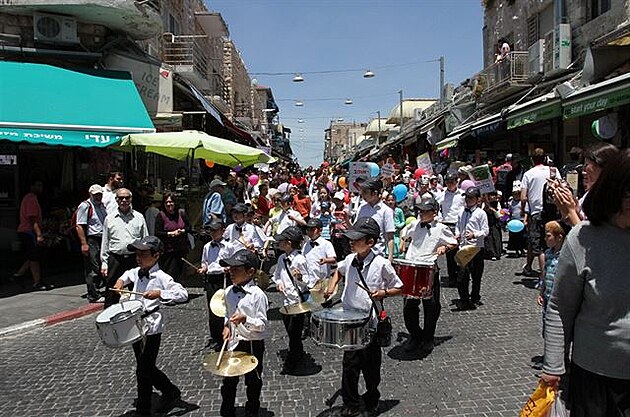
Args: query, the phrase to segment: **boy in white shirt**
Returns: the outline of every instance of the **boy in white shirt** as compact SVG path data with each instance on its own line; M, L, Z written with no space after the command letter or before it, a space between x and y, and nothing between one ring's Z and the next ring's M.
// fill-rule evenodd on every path
M411 223L403 239L412 241L404 258L415 263L433 267L433 290L432 297L428 299L422 299L405 296L403 313L405 324L410 336L404 347L409 352L419 350L424 353L428 353L433 349L436 326L441 311L440 296L440 276L437 261L438 257L457 247L457 242L453 233L447 225L434 221L439 210L439 204L431 194L425 194L416 208L419 218ZM421 301L424 312L424 329L419 326L419 309Z
M264 242L260 237L255 226L247 221L247 215L249 211L249 207L243 203L237 203L230 211L234 223L227 226L224 233L224 239L232 244L236 250L244 249L253 250L253 251L262 249Z
M390 263L382 256L376 253L373 249L381 234L379 224L369 216L358 219L350 230L345 232L351 243L352 253L340 262L325 292L325 297L329 297L342 276L346 278L341 301L342 306L346 309L362 310L375 323L377 319L373 306L374 300L378 301L386 297L400 295L403 285ZM366 413L376 414L380 395L379 389L382 355L381 349L373 340L368 346L359 350L344 350L342 378L342 395L344 406L341 412L341 416L360 416L360 400L363 399ZM366 389L366 393L360 397L358 391L359 375L363 373ZM359 269L370 292L369 294L356 284L363 285L359 273Z
M476 187L469 187L464 194L466 207L460 216L456 225L455 237L458 239L460 247L471 245L478 247L479 251L466 266L460 269L458 280L458 292L460 298L456 306L458 310L471 310L482 304L480 300L480 294L481 280L484 268L484 241L489 232L487 216L484 210L479 207L481 196L480 190ZM472 277L472 292L469 291L469 282Z

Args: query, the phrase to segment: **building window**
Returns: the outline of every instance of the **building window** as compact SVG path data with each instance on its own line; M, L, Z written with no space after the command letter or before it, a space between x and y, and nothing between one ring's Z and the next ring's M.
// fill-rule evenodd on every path
M593 19L605 13L610 10L611 4L611 0L591 0L591 19Z
M527 19L528 37L527 36L528 43L527 47L529 47L536 43L540 39L540 35L539 18L538 14L534 14L529 18Z
M179 35L180 33L180 26L178 22L174 16L170 14L169 15L169 32L175 35Z

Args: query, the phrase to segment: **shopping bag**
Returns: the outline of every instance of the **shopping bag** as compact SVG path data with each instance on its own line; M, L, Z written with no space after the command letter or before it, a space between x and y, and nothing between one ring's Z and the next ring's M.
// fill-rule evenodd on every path
M550 411L549 417L570 417L570 411L567 409L566 404L563 398L561 398L561 392L556 392L555 400L551 408L551 413Z
M520 414L520 417L548 417L552 407L556 395L555 388L541 380L540 380L536 389L527 401Z

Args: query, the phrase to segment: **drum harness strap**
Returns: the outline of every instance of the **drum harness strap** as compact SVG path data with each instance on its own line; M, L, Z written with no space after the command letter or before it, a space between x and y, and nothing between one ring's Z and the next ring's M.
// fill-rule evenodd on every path
M356 268L358 274L362 284L365 288L370 289L366 282L363 276L362 271L364 265L362 261L360 261L355 257L352 262L351 265ZM372 307L376 315L377 319L380 317L380 313L384 310L384 305L382 301L383 300L379 300L381 307L380 311L374 299L370 297L369 293L368 296L372 303ZM368 264L369 269L370 264Z
M284 266L294 287L298 293L300 300L300 302L305 302L306 298L304 294L299 288L293 276L288 265L289 260L286 256L283 260L283 262Z
M160 309L160 306L156 306L156 307L150 310L145 312L140 316L141 320L143 320L152 314L156 312ZM144 351L144 349L146 342L146 334L143 333L141 342L142 344L141 350Z

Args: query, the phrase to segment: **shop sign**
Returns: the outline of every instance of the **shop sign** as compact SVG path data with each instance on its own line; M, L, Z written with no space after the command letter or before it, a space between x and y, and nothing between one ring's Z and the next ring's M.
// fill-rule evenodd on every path
M24 141L32 143L43 143L49 145L54 145L88 147L104 147L119 142L122 138L122 134L107 132L97 132L75 131L68 130L66 131L23 129L15 128L5 128L0 130L0 139L4 139L17 142Z
M130 72L133 80L149 115L153 117L159 113L171 113L173 110L173 73L170 69L151 63L141 61L114 53L109 55L105 59L105 64L108 69L126 71Z
M597 112L609 108L624 105L630 103L630 88L626 87L624 88L620 88L615 91L592 96L564 106L564 119L568 119Z
M469 171L469 177L475 182L475 186L479 188L482 194L487 194L495 191L495 189L491 174L488 165L484 164L473 168Z
M560 116L562 114L560 103L546 106L530 111L521 114L514 117L509 117L508 122L507 129L514 129L529 124L552 119Z
M369 178L373 176L374 169L372 165L377 165L369 162L352 162L349 164L348 181L348 188L350 192L361 192L360 184Z

